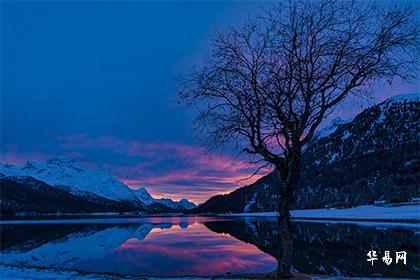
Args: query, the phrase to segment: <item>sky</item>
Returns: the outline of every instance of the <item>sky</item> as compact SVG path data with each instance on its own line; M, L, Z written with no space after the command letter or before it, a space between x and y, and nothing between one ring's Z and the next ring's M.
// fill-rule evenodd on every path
M209 151L192 131L193 114L177 102L178 78L189 71L194 64L199 64L208 50L209 36L213 31L241 24L247 16L260 13L262 7L270 7L270 2L175 2L47 1L43 2L1 1L1 94L0 161L20 165L29 160L42 161L54 156L65 156L73 158L87 168L105 169L134 189L144 186L154 197L187 198L199 204L215 194L229 192L241 185L255 181L259 176L244 180L255 171L255 166L235 154ZM393 95L417 91L418 87L415 83L410 85L378 86L371 102L381 101ZM365 104L353 103L339 108L337 115L347 118L354 116Z

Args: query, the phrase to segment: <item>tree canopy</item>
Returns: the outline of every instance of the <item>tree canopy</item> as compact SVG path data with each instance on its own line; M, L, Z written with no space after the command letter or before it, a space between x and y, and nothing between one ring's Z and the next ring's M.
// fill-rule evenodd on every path
M391 81L397 77L403 80L415 78L417 72L418 48L418 31L415 7L398 5L383 7L365 3L344 1L289 1L266 11L262 17L248 19L242 27L233 27L228 30L215 32L211 41L211 52L202 67L195 68L184 80L181 98L188 104L194 104L199 112L197 120L205 135L218 144L233 140L241 144L243 151L249 154L261 156L264 161L277 166L284 164L293 150L298 150L312 139L318 126L348 95L365 95L373 83Z

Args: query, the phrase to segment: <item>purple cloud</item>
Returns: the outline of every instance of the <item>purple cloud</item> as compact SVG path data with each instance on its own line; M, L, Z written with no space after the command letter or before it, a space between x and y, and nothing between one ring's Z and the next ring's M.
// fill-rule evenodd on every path
M262 176L261 174L248 178L257 169L256 165L227 154L208 153L203 147L173 143L155 143L136 141L127 141L111 136L105 136L91 137L86 134L77 134L59 137L60 143L60 148L66 151L78 151L85 152L91 149L108 150L117 155L131 159L131 164L104 163L103 167L111 171L111 173L132 188L146 187L154 197L167 197L178 199L186 197L197 203L201 202L216 194L225 193L245 184L249 184Z

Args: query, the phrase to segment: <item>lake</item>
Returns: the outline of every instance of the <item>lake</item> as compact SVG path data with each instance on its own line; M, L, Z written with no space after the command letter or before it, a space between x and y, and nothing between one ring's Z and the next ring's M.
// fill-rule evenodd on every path
M183 216L177 217L107 218L16 221L1 221L1 246L0 260L2 264L96 272L116 273L126 275L176 276L193 275L215 275L261 273L272 272L276 267L276 249L278 245L276 234L276 223L273 218L255 217L211 217ZM294 251L293 264L294 269L303 273L354 276L373 276L417 278L419 274L420 224L386 223L352 223L304 221L294 221L293 226ZM381 260L384 250L390 251L392 257L396 251L407 251L407 265L392 263L388 266ZM368 250L377 250L379 260L372 265L366 261Z

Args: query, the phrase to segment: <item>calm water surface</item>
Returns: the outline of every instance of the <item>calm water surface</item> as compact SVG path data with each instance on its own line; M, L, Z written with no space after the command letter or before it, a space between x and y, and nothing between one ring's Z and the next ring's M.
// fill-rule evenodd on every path
M277 240L275 219L267 218L173 217L152 217L148 218L120 218L32 221L1 221L1 246L0 263L27 266L32 266L61 269L74 269L91 272L104 272L135 275L170 276L193 275L215 275L270 272L276 269ZM419 240L420 226L407 224L361 223L349 224L335 223L293 222L293 236L295 248L293 264L294 268L304 273L355 276L379 276L391 277L400 276L416 278L420 273ZM392 252L404 250L408 253L407 266L395 264L388 266L379 261L372 267L366 260L366 253L370 250L377 250L379 255L387 249Z

